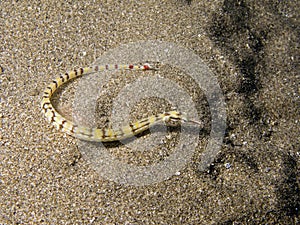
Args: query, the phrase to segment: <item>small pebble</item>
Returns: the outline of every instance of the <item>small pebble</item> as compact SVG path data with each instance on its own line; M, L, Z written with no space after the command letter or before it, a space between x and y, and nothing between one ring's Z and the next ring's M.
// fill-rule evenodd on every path
M229 163L225 163L226 170L227 168L228 170L231 166L231 164Z
M270 167L266 167L265 170L266 174L267 173L271 170Z

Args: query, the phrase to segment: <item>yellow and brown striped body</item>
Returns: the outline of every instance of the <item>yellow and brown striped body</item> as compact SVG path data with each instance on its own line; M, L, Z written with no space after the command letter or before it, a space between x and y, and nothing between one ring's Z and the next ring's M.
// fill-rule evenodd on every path
M97 66L81 68L68 72L52 81L47 87L44 91L42 100L41 107L46 117L49 122L56 126L57 129L67 133L70 135L83 140L99 142L108 142L115 141L128 138L140 133L148 129L156 123L160 121L179 120L185 122L191 122L198 123L198 122L189 120L182 114L176 111L172 111L156 115L151 116L149 117L130 124L119 129L114 130L109 128L89 128L77 125L70 121L66 119L62 116L56 111L51 103L51 97L56 90L62 85L70 80L80 76L106 70L115 70L113 69L122 70L155 70L155 68L148 64L140 65L111 65Z

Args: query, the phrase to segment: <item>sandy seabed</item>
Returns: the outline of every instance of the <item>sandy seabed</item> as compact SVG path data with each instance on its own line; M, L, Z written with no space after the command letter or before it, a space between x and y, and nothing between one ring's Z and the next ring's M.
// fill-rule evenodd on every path
M0 76L0 224L299 224L299 160L300 156L299 127L299 1L257 1L239 0L211 1L181 0L153 1L55 1L0 1L0 65L4 70ZM106 52L123 44L147 40L156 40L174 43L190 50L201 58L217 78L226 102L226 130L222 145L212 164L204 170L200 170L201 158L209 137L211 125L211 114L204 93L188 77L182 78L182 71L167 65L155 73L162 78L169 79L181 86L191 96L203 125L193 156L182 169L164 181L142 186L132 186L105 179L81 150L82 143L71 137L54 129L44 118L40 109L41 96L46 85L61 73L79 66L88 66ZM106 151L119 160L134 166L145 166L164 161L173 151L179 140L180 130L170 127L166 138L152 151L131 151L126 144L114 143L105 145ZM97 125L102 126L107 125L114 99L123 87L148 74L132 72L128 78L117 74L105 85L97 101ZM68 118L72 118L74 96L84 90L78 90L79 79L60 89L53 99L54 106ZM172 107L166 100L148 97L131 109L131 119L135 119L168 110ZM146 132L131 142L146 140L151 134ZM161 171L162 176L170 171Z

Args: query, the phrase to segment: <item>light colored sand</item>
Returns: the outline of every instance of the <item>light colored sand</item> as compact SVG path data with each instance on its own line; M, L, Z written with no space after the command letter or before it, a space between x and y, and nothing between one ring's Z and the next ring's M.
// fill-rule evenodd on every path
M0 64L6 71L1 75L0 98L0 223L15 224L171 224L276 223L285 224L299 223L299 198L296 194L299 189L299 56L296 27L300 25L296 13L299 6L288 3L269 4L253 3L232 4L221 1L192 1L190 6L184 0L172 1L110 1L66 3L62 0L57 3L34 1L1 2ZM44 119L39 107L42 92L48 83L59 74L75 67L89 65L108 50L129 42L157 39L176 43L192 50L203 59L217 77L226 99L228 122L228 132L219 155L209 173L199 172L198 165L208 134L202 132L194 157L180 173L163 182L143 187L127 187L101 178L79 151L76 140L55 130ZM171 153L177 137L174 131L174 138L161 148L146 154L127 151L123 146L109 146L109 152L130 163L143 165L159 161ZM210 116L204 103L203 93L195 87L192 81L179 79L178 72L171 69L160 74L182 85L193 98L209 132ZM72 114L72 104L77 81L58 92L57 107L67 115ZM132 110L132 117L140 118L152 110L154 114L169 107L164 101L158 102L149 99ZM113 97L121 87L130 81L116 78L107 85ZM104 109L109 114L111 100L107 97L98 101L98 111Z

